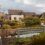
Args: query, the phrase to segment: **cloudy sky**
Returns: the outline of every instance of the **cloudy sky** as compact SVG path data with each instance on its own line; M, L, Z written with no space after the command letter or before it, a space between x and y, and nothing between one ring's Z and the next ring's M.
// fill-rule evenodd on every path
M0 0L0 11L3 11L9 9L21 9L25 11L27 11L39 13L45 12L45 0Z

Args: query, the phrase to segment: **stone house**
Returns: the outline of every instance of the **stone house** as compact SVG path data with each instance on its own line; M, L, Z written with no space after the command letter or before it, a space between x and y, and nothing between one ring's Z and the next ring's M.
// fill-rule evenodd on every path
M19 20L24 18L24 15L22 14L22 10L8 10L8 14L6 14L5 18L7 19L14 20L15 19L19 21Z
M19 21L19 20L24 18L24 15L11 15L11 20L14 20L15 19Z

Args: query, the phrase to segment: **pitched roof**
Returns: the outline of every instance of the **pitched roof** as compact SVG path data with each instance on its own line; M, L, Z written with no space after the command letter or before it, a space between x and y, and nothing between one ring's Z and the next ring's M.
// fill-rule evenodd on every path
M23 11L21 10L8 10L9 15L21 15Z

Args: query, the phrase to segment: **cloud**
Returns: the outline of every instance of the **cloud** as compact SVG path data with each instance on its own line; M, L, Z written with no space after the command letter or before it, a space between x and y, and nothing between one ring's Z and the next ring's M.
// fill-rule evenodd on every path
M23 3L28 5L32 5L33 3L29 0L24 0Z
M14 0L18 3L22 3L28 5L32 5L34 3L30 0Z
M16 3L22 3L22 0L15 0Z
M45 0L14 0L18 3L20 3L26 5L30 5L28 6L32 5L33 6L42 8L43 7L44 9L45 5L44 7L45 3Z
M43 7L44 9L45 5L44 7L45 4L42 3L34 5L37 7L41 7L42 8Z
M5 9L8 8L15 8L22 9L28 11L30 11L34 12L32 11L37 12L41 12L45 11L45 0L0 0L0 7L4 9L5 7Z
M44 7L43 4L36 4L36 7Z

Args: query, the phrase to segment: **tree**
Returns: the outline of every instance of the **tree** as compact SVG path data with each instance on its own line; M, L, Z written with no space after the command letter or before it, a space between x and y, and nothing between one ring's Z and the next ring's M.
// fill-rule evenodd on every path
M24 18L25 26L28 27L35 25L40 25L40 19L36 18L26 18L25 20Z
M4 24L2 28L3 29L11 29L11 26L6 24Z

